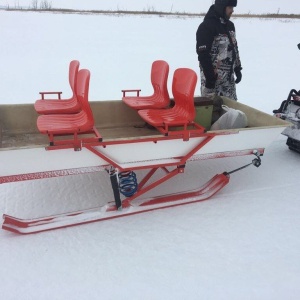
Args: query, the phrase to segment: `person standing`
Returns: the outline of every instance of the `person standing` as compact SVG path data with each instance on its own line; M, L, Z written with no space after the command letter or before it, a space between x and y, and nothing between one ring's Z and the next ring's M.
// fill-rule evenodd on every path
M198 57L201 79L201 95L207 97L215 95L221 96L225 96L234 100L237 100L236 89L236 84L240 82L242 78L242 68L236 37L234 23L229 20L237 4L237 0L215 0L215 4L210 7L203 21L199 26L196 35L196 50Z

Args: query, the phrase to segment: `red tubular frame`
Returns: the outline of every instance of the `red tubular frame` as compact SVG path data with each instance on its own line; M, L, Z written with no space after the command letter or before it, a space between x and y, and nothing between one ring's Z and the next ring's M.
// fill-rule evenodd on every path
M122 167L116 162L105 154L101 152L101 147L105 147L113 145L149 142L157 143L165 140L180 139L172 137L153 137L141 139L121 141L97 142L92 142L82 145L109 164L98 166L95 171L102 170L106 167L113 166L121 171L125 171L143 169L150 169L141 180L137 191L134 195L123 200L122 205L123 210L119 211L113 201L109 201L106 205L95 208L91 210L90 209L33 219L21 219L6 215L3 215L4 220L2 228L8 231L25 234L38 232L101 221L166 208L202 201L210 198L224 187L229 182L230 176L230 172L216 175L202 186L197 189L157 196L144 199L137 199L142 195L179 174L184 173L185 165L188 160L208 159L212 158L232 156L234 152L209 154L200 154L196 157L194 156L197 152L201 148L217 135L213 133L211 134L202 134L197 137L203 138L190 150L182 156L178 157L172 157L176 161L169 163L158 159L156 164L150 165L127 167ZM236 151L234 156L247 155L253 154L253 148L248 150ZM153 182L149 182L159 168L165 173ZM53 175L49 173L47 177L62 176L61 174ZM262 154L264 149L257 149ZM74 169L75 173L81 171ZM173 167L170 170L166 167Z
M94 125L91 131L83 132L75 132L69 135L73 135L73 139L57 140L53 138L59 136L59 135L48 132L48 136L50 144L50 146L46 147L46 150L52 150L65 149L74 148L74 150L79 151L82 149L82 145L85 143L95 143L100 142L102 141L102 137L101 135L95 126ZM91 134L95 135L92 137L79 138L80 135L89 135Z
M133 196L129 197L122 202L122 207L125 208L129 206L132 201L140 196L153 189L177 175L185 172L184 171L185 165L187 160L191 157L200 149L210 141L214 136L212 133L211 135L207 135L205 139L203 140L190 151L180 158L179 162L166 164L162 166L158 164L156 165L147 166L139 167L123 168L114 161L101 152L93 146L89 145L84 145L84 147L107 162L115 168L122 172L125 171L129 171L141 169L151 169L142 180L137 191ZM147 186L146 184L160 167L166 174ZM168 166L176 168L170 171L166 168ZM102 147L106 147L105 143L103 143ZM108 210L114 210L115 208L113 207Z

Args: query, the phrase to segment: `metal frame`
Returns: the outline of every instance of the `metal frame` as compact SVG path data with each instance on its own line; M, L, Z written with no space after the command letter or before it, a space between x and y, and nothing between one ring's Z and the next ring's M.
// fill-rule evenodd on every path
M164 164L162 167L160 164L155 164L148 166L143 166L127 168L122 167L104 154L98 149L91 145L85 144L84 147L107 162L115 168L117 168L119 172L128 171L143 169L151 169L144 178L143 178L138 190L133 196L129 197L122 202L122 208L129 207L131 202L135 199L149 191L155 188L161 184L167 181L175 176L184 172L185 165L188 159L192 156L215 136L213 135L207 135L205 140L202 141L197 145L190 151L180 158L179 162L175 163ZM166 174L147 186L146 184L158 169L163 169ZM150 137L148 140L155 142L158 140ZM175 167L170 172L166 167ZM143 142L146 140L135 140L135 142ZM101 143L103 147L106 147L105 143ZM132 143L132 141L129 142Z

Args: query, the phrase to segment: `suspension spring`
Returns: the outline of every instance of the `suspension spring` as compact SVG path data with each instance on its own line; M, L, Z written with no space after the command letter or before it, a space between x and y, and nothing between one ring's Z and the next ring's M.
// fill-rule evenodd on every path
M125 197L129 197L133 196L136 192L138 188L138 185L136 175L133 171L123 171L125 172L121 172L118 174L119 180L119 187L120 193L124 195Z

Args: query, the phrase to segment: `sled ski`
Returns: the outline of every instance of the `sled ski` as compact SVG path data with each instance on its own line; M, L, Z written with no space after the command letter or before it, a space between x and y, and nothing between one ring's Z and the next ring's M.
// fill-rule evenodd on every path
M169 172L165 169L166 175L148 186L143 187L157 169L152 169L144 178L141 183L142 187L125 200L121 201L119 195L114 186L114 180L111 180L114 192L115 202L111 201L106 205L90 209L70 212L62 214L32 219L22 219L4 214L3 217L4 221L2 227L2 229L16 233L23 234L35 233L85 224L117 218L151 211L199 202L210 198L218 192L229 183L230 175L252 165L258 168L261 164L260 153L256 151L253 153L256 157L249 163L241 167L231 171L216 175L201 187L195 190L170 194L143 199L137 197L176 175L183 172L179 168ZM115 176L114 168L112 167L108 171L111 177Z
M151 211L160 209L173 207L187 204L194 203L208 199L221 190L224 186L228 184L230 176L226 173L216 175L199 189L192 191L183 193L179 193L155 197L143 200L134 200L126 207L121 210L117 209L116 205L112 202L104 206L85 210L77 211L56 215L33 219L21 219L7 215L3 215L4 223L3 221L2 229L21 234L25 234L36 233L56 229L102 221L122 217Z

